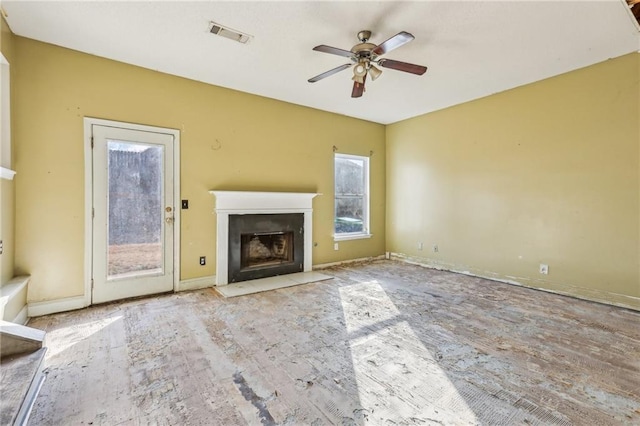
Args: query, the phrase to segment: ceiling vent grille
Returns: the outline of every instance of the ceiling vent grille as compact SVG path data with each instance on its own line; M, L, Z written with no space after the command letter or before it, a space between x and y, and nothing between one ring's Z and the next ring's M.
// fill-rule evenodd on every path
M254 36L249 35L213 22L210 22L210 26L209 30L212 34L227 38L241 43L245 44L251 40Z

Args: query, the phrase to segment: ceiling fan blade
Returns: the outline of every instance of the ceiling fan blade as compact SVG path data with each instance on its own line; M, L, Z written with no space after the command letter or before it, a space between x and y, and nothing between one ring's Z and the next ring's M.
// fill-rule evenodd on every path
M351 96L353 98L358 98L362 96L364 91L366 78L366 74L363 77L363 83L354 82L354 83Z
M320 74L316 76L309 79L308 82L313 83L339 72L352 66L352 64L348 63L335 68Z
M315 47L311 50L342 56L347 57L352 57L354 54L350 51L329 46L324 45L320 45Z
M371 51L376 55L381 55L389 52L411 41L415 38L412 34L402 31L382 43Z
M387 59L382 59L378 61L378 65L382 67L398 70L419 75L423 75L427 71L427 67L419 65L412 64L404 62Z

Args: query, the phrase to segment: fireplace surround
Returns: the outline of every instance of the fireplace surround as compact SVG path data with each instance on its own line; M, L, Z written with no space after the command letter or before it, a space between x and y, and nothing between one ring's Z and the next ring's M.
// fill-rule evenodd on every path
M318 193L228 191L209 191L215 196L216 230L216 286L273 275L312 271L312 200ZM254 252L253 260L243 266L243 250ZM285 255L283 251L291 248L293 242L292 252ZM241 230L234 229L239 222ZM245 243L244 247L242 241L244 237Z
M229 283L299 272L303 272L304 240L304 215L300 213L288 213L284 214L234 214L229 216L228 279Z

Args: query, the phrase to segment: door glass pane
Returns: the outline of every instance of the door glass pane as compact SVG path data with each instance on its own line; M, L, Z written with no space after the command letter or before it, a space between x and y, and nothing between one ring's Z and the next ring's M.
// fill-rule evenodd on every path
M108 239L109 243L108 256L108 278L115 278L140 274L159 273L163 272L163 259L162 234L164 213L162 203L162 183L163 147L115 140L107 140L108 156Z

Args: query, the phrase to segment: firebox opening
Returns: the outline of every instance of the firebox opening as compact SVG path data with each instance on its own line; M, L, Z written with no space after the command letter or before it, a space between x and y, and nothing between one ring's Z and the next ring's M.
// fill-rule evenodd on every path
M263 233L249 233L241 235L241 271L250 269L277 266L293 263L294 259L293 240L293 232L267 232Z

